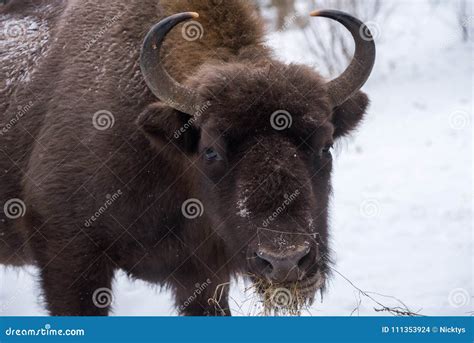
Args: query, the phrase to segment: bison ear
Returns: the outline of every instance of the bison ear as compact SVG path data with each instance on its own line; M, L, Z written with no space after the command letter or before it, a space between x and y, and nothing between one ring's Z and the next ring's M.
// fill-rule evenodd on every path
M168 145L171 148L177 148L183 152L192 153L197 150L199 139L199 130L193 125L193 121L191 116L176 110L162 103L157 102L148 106L139 116L137 120L137 124L145 134L154 147L162 148Z
M336 107L333 112L332 122L334 126L334 138L338 138L343 136L349 133L356 128L363 118L365 112L369 104L369 100L366 94L358 90L354 95L339 106Z

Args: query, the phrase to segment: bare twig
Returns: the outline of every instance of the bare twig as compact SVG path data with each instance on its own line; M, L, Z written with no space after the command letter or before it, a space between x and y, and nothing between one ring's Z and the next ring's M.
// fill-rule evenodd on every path
M365 291L358 287L354 283L341 273L335 269L331 267L332 271L339 275L346 281L355 289L359 292L359 296L361 295L369 299L380 307L374 307L375 312L387 312L393 315L400 316L424 316L418 312L420 312L420 310L416 312L411 311L401 300L395 297L381 294L380 293ZM397 301L401 306L390 307L383 304L372 296L371 294L373 294L385 297L391 298ZM358 305L351 313L351 315L360 307L361 301Z

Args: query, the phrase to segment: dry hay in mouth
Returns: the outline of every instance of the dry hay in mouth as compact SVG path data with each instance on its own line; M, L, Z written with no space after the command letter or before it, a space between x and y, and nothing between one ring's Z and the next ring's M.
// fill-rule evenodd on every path
M254 280L254 286L261 298L263 305L263 316L300 316L303 310L310 306L313 302L315 292L309 292L305 291L296 283L285 285L272 283L265 280L260 279L258 280Z
M246 274L247 278L242 279L244 287L239 289L246 295L244 299L235 299L229 295L229 307L232 313L237 313L244 316L300 316L306 312L310 313L309 308L314 302L316 294L320 292L322 302L322 296L324 288L324 279L319 272L315 277L310 278L294 283L278 284L259 277L253 274ZM215 306L216 310L221 309L221 302L225 296L225 289L230 286L230 282L217 285L213 298L208 299L209 304Z

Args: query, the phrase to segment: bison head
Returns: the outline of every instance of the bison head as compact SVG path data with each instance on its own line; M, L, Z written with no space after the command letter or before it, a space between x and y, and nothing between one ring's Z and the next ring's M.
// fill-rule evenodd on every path
M328 204L331 190L332 146L337 139L354 129L361 120L368 103L367 97L359 90L370 74L375 59L375 46L366 26L358 20L344 13L335 11L319 11L312 15L333 18L341 23L351 32L356 44L355 55L349 67L336 79L326 82L312 68L294 64L287 65L271 59L259 57L254 50L242 51L236 62L206 63L182 84L175 81L163 67L160 56L160 48L167 33L179 22L195 17L196 13L182 13L168 17L153 27L146 37L142 50L141 67L148 86L161 101L152 105L140 118L140 124L149 138L160 146L171 144L183 152L186 162L196 166L198 196L206 210L206 216L225 243L230 262L252 278L260 292L280 306L283 298L284 305L298 309L303 304L312 300L316 291L324 288L329 269L328 226Z

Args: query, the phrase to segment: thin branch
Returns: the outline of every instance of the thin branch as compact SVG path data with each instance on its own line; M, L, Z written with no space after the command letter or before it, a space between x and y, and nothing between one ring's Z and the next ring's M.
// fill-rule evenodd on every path
M329 268L333 271L340 276L346 281L355 289L359 292L359 294L369 299L380 307L374 307L375 312L387 312L393 315L400 316L424 316L418 312L422 311L421 310L414 312L409 309L401 300L395 297L381 294L375 292L365 291L358 287L354 283L341 273L332 267ZM383 304L372 296L371 294L375 294L381 296L391 298L397 301L401 306L390 307ZM360 304L352 311L351 316L357 308L357 311Z

